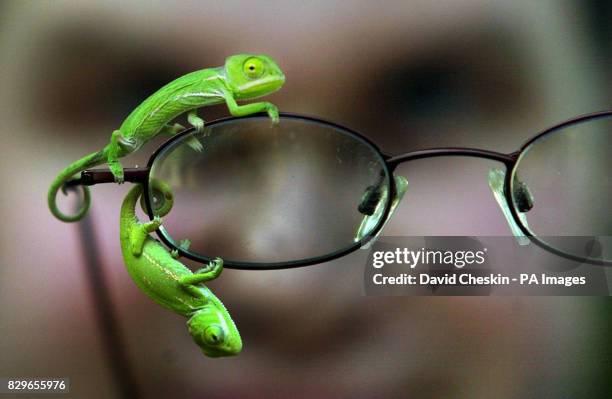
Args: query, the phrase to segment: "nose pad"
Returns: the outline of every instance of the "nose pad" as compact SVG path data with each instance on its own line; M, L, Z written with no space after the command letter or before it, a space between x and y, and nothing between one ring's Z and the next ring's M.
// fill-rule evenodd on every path
M367 216L371 216L374 212L382 196L381 187L380 185L370 185L366 190L358 207L358 211L363 214Z
M519 180L515 177L514 188L513 196L519 212L525 213L532 209L534 204L534 200L532 195L527 185L523 182Z
M516 239L518 244L522 246L529 245L530 241L525 235L515 221L504 195L505 171L498 169L491 169L488 174L488 182L495 199L501 210L507 222L512 233ZM518 182L517 188L514 195L517 199L517 203L519 212L519 217L524 226L528 226L524 213L530 210L533 206L533 198L526 184L522 182Z
M384 211L388 196L388 188L383 188L380 184L371 186L367 188L358 207L359 212L365 215L358 229L354 238L354 242L358 242L366 236L376 227ZM374 238L378 237L386 224L391 217L399 203L406 193L408 186L408 182L406 178L402 176L394 176L395 188L396 193L392 201L388 216L380 230ZM371 240L362 247L367 249L375 240Z

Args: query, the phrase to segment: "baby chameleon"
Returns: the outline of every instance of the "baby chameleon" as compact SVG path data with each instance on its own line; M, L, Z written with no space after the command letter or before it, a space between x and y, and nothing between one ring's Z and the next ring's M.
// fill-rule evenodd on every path
M181 315L188 317L188 330L205 355L212 357L237 355L242 349L241 337L230 315L220 300L202 283L217 278L222 271L223 263L219 257L207 267L193 273L181 263L176 260L176 252L172 253L149 235L163 223L158 215L152 222L140 223L135 212L136 204L142 193L142 186L136 185L127 195L122 204L120 216L120 237L122 253L128 272L138 287L159 304ZM161 193L162 202L156 205L155 213L161 216L167 215L173 204L173 193L163 182L154 181L154 189Z
M73 163L63 170L53 182L48 192L48 205L53 215L65 222L79 221L88 211L90 203L90 196L88 188L84 186L84 205L75 215L64 215L58 208L55 200L57 193L75 174L106 162L118 183L122 183L124 179L123 169L118 159L137 150L145 143L161 133L172 135L185 128L178 124L170 124L171 120L188 111L188 122L201 133L205 123L196 113L196 108L225 102L232 116L242 116L265 111L276 124L279 118L277 107L270 102L258 102L242 105L237 105L237 100L247 100L267 95L281 88L285 80L285 76L274 60L264 55L239 54L227 58L223 67L204 69L187 74L167 84L145 100L125 119L120 128L112 133L110 143L100 151L92 153ZM190 146L199 152L203 146L195 139Z

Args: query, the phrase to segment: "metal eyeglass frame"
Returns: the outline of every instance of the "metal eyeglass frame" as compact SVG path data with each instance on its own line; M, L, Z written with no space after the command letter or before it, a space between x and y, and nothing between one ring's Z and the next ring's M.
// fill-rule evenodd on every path
M307 266L334 260L352 252L367 244L378 235L386 223L392 212L392 204L397 192L393 173L399 164L409 161L434 157L457 156L475 157L497 161L505 165L507 171L503 175L503 197L505 204L496 196L497 200L515 236L520 234L541 248L564 258L580 262L602 265L612 265L612 261L580 257L555 248L540 240L529 228L526 222L517 211L517 205L512 194L513 182L521 155L530 145L544 136L551 134L560 129L586 121L612 116L612 110L582 115L557 124L542 131L524 143L517 151L507 154L481 149L453 147L431 148L394 155L383 153L375 144L362 134L341 125L314 117L281 112L280 117L319 123L338 129L371 147L380 156L389 190L389 194L382 215L373 229L350 246L326 255L292 261L279 262L266 264L260 263L228 261L223 262L226 268L255 270L280 269ZM151 156L145 168L124 168L125 181L143 185L143 190L148 216L154 218L148 186L151 168L159 154L176 141L194 132L195 128L189 128L175 135L160 146ZM88 186L104 183L114 183L114 177L108 168L81 171L81 177L70 181L67 186L84 185ZM157 235L162 242L186 258L203 263L209 263L213 258L200 255L184 249L175 243L162 226L157 231ZM208 127L234 120L268 117L264 114L255 114L243 117L227 117L207 123ZM491 186L495 194L496 190Z

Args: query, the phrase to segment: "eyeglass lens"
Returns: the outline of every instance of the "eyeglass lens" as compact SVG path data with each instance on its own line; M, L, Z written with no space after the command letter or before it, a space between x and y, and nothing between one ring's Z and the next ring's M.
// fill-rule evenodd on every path
M361 231L364 218L369 218L368 228L373 231L381 223L372 223L370 216L388 204L389 177L384 161L376 149L364 140L335 126L307 119L283 117L278 125L273 126L266 116L222 122L208 126L201 136L186 135L175 141L157 156L151 168L150 178L165 182L174 194L174 207L164 218L163 225L167 235L176 243L186 238L191 241L189 252L207 257L220 257L227 261L258 263L288 262L324 256L355 246L356 236L362 237L370 232ZM195 136L205 148L200 153L188 144ZM159 197L151 183L149 193L154 211Z
M612 203L612 186L610 175L612 168L612 116L599 118L586 120L560 128L537 139L522 152L514 169L511 189L514 206L518 212L523 214L532 233L545 243L559 250L581 257L592 257L607 260L612 260L612 218L609 207Z

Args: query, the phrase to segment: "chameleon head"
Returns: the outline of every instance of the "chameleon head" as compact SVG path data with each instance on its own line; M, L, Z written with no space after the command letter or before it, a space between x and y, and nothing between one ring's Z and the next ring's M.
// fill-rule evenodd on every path
M236 99L250 99L266 95L275 91L281 88L285 81L285 77L283 72L274 60L268 56L264 55L239 54L228 57L225 62L225 75L228 83L231 87Z
M221 303L217 300L196 311L187 322L189 331L196 343L202 350L205 355L211 357L219 357L236 355L242 350L242 341L239 333L233 321L226 310ZM213 303L218 301L219 303Z

